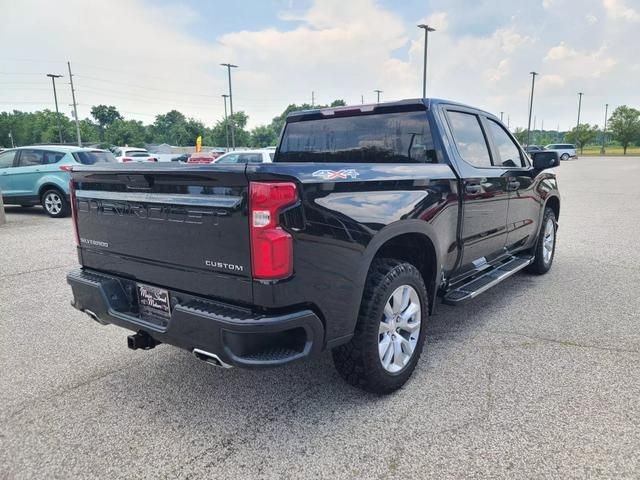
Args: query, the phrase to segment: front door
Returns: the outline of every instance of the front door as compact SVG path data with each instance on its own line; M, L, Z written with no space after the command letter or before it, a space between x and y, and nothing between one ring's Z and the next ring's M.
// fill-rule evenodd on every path
M451 131L457 156L455 160L462 178L462 226L461 231L462 253L459 264L462 272L479 268L504 254L507 237L507 224L509 191L508 180L504 169L493 157L484 117L474 111L458 107L451 107L446 112L449 127Z

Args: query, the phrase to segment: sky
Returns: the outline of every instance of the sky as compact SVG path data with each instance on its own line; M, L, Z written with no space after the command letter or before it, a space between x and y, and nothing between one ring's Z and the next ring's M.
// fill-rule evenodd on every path
M92 104L114 105L125 117L152 123L155 115L176 109L211 126L224 115L223 93L228 93L227 71L218 64L229 62L240 66L232 71L234 110L248 113L250 127L268 123L291 103L310 103L313 90L316 103L328 103L340 97L350 104L375 102L375 89L382 90L382 102L421 96L424 34L416 25L425 22L437 30L429 35L427 96L455 100L488 110L509 120L510 127L526 126L532 70L537 72L533 111L537 128L570 130L576 124L579 92L583 92L581 122L603 125L605 104L640 106L640 0L186 0L63 0L55 2L31 0L0 0L2 24L0 37L0 111L55 109L49 73L65 75L56 83L61 111L70 115L71 95L66 61L71 61L80 118L88 117Z

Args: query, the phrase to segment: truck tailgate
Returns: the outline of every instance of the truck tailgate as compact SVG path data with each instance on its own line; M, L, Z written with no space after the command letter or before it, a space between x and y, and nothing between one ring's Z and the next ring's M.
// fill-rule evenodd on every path
M81 262L85 267L124 276L144 283L216 298L250 303L252 299L250 241L247 211L247 195L248 185L244 165L186 167L178 165L141 164L137 165L112 165L100 167L81 167L73 172Z

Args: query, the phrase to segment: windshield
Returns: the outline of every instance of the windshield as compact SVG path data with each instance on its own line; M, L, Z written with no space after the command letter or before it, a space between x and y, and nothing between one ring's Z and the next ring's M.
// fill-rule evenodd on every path
M415 111L320 119L287 123L276 162L332 162L355 163L437 163L429 122L424 111Z
M116 163L116 159L111 152L101 151L84 151L82 152L75 152L73 155L78 162L85 165L93 165L99 163Z

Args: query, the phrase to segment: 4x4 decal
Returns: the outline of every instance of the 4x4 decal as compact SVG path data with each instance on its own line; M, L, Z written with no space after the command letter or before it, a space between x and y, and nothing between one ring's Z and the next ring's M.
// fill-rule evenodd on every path
M360 174L354 169L343 169L338 171L330 170L320 170L313 172L312 176L321 178L327 180L341 179L345 179L350 178L355 179Z

